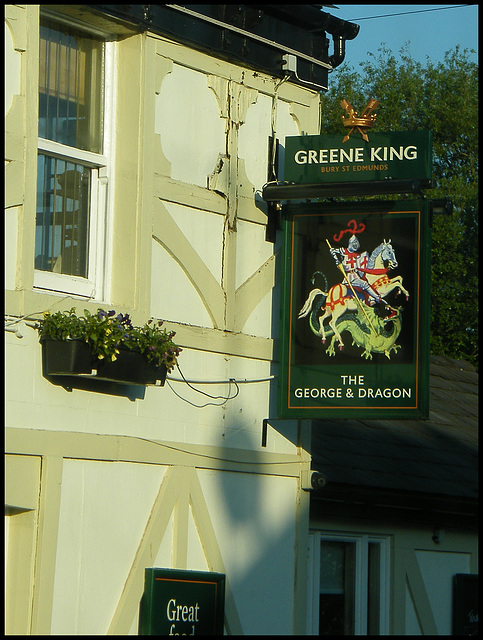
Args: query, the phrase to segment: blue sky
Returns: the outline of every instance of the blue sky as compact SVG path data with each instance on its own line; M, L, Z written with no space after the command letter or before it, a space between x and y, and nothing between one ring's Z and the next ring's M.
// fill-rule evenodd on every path
M360 62L368 59L368 50L376 54L382 42L397 55L405 43L409 41L409 52L413 58L425 64L427 55L432 62L443 61L445 52L459 44L463 48L478 50L478 5L451 4L445 5L361 5L335 4L336 8L322 7L322 10L344 20L352 21L360 25L360 30L355 39L346 43L346 54L344 66L349 65L357 69ZM475 53L470 58L477 63L479 57Z

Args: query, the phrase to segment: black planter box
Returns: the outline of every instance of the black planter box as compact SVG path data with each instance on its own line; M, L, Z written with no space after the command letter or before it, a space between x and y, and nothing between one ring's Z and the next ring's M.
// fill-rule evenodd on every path
M78 340L70 340L64 341L45 339L41 341L43 352L43 371L46 376L75 376L125 384L164 386L167 373L166 365L156 366L150 363L138 352L121 349L115 361L100 360L93 355L89 346L86 342Z
M97 378L105 380L114 381L130 384L146 385L147 384L155 384L164 385L167 373L167 369L164 365L156 366L147 361L141 354L141 353L125 349L121 349L115 361L109 361L96 359L93 368L97 370Z
M43 357L44 373L50 376L57 375L88 375L92 374L92 355L90 347L86 342L79 340L70 340L64 341L58 340L46 339L41 341L43 352Z

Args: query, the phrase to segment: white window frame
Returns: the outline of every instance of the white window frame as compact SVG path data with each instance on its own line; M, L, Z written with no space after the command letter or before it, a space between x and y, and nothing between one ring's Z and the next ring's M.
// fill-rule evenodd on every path
M308 556L307 626L307 634L312 635L319 635L319 605L320 583L320 549L322 541L347 542L355 544L354 618L354 635L368 635L367 628L367 608L368 558L369 543L374 543L380 545L380 603L379 622L380 630L379 635L389 635L390 596L390 560L391 536L365 533L350 533L323 531L311 531L309 535Z
M103 153L99 154L83 150L43 138L38 137L38 153L45 153L49 156L76 163L80 163L90 168L91 188L89 207L88 265L86 278L34 269L34 289L46 291L56 294L66 294L99 301L109 302L112 247L112 218L115 111L116 78L115 73L115 42L107 41L107 34L104 34L104 67L103 71L104 93L103 126ZM99 36L99 32L80 27L76 23L75 27L86 33ZM49 14L49 18L61 24L65 21Z

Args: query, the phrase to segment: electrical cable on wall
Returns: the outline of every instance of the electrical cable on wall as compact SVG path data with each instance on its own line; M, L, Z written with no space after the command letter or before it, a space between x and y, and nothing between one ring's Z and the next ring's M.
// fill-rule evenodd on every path
M231 400L237 397L240 391L239 384L244 383L255 383L271 381L275 376L272 375L264 378L247 379L237 380L233 378L226 380L204 380L190 381L185 378L178 364L177 367L182 378L174 378L170 376L167 377L166 382L175 395L179 397L179 398L197 408L202 408L208 406L221 406L229 400ZM200 405L192 402L185 398L175 391L170 382L182 382L186 384L195 391L213 400L223 400L220 403L210 402ZM193 384L229 384L228 396L215 396L207 393L194 387ZM231 385L233 384L236 388L234 395L230 395Z
M8 330L8 328L25 320L35 320L34 316L38 316L50 311L54 306L68 299L77 300L83 300L88 301L93 299L93 291L90 297L77 296L67 295L54 302L51 306L44 310L36 312L31 312L24 315L20 317L16 317L12 320L6 320L4 327ZM35 325L27 322L25 324L31 327L35 327Z
M181 370L178 363L177 368L183 380L189 387L195 391L212 399L222 399L227 400L232 398L228 398L224 396L214 396L203 391L197 389L186 379ZM237 395L239 391L238 386L234 380L235 379L230 379L226 382L230 384L235 383L237 387L237 392L233 398Z
M265 382L273 380L275 377L274 375L270 375L265 377L258 378L244 379L237 379L233 378L220 380L187 380L182 373L177 363L177 367L180 372L182 378L175 378L171 376L168 376L167 379L174 382L182 382L194 384L227 384L231 382L236 382L237 384L250 383L254 383Z
M212 402L208 402L200 405L193 402L182 396L177 392L174 389L168 380L165 380L167 384L176 396L185 402L196 408L203 408L207 406L223 406L226 401L233 399L238 395L239 389L237 385L237 391L235 395L230 397L224 397L222 402L218 403ZM194 390L199 392L196 388Z
M282 460L271 461L263 460L250 460L230 458L225 458L221 456L216 456L183 448L167 442L158 441L151 439L138 436L122 436L125 437L133 437L137 440L139 440L167 449L193 456L200 457L221 462L237 464L241 465L254 466L258 465L263 466L272 466L293 465L295 460L290 460L286 461Z
M177 363L177 368L184 382L193 390L213 400L222 400L221 403L210 402L200 405L192 402L175 391L167 378L166 382L175 395L180 398L180 399L197 408L203 408L207 406L221 406L229 400L234 399L239 393L239 388L237 383L232 379L228 380L229 385L228 396L215 396L195 388L184 376L178 364ZM232 397L230 393L232 382L236 387L236 392Z

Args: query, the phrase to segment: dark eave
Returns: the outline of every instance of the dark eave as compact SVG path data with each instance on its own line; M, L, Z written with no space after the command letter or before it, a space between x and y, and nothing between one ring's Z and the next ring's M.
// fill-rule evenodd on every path
M443 494L386 489L347 484L328 485L325 488L311 494L311 512L313 516L357 519L376 521L409 522L421 524L437 522L440 526L465 527L476 527L478 520L478 502L477 498L451 496Z
M316 5L159 5L68 5L72 7L88 8L97 13L132 26L141 31L148 30L216 57L266 73L274 77L284 78L288 74L291 82L319 90L327 90L328 72L343 61L345 54L345 43L357 35L359 27L323 11Z

